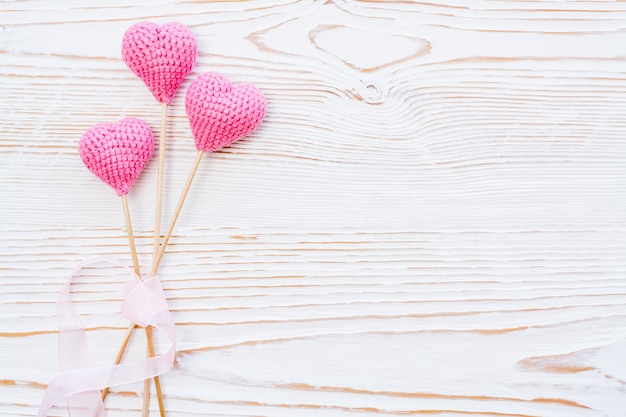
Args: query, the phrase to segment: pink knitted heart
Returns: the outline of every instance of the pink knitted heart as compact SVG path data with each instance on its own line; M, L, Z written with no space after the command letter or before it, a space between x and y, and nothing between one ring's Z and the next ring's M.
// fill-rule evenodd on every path
M194 66L197 53L197 45L193 35L186 26L176 22L168 23L161 26L147 21L132 25L125 33L122 43L122 56L125 63L136 75L142 79L157 100L161 103L169 104L179 86Z
M86 167L99 178L114 189L119 196L127 194L152 155L154 148L154 137L150 128L144 121L134 118L125 118L115 124L109 123L102 123L94 125L84 133L79 143L79 153Z
M218 73L208 72L197 77L191 84L186 94L186 110L195 139L197 149L206 152L215 151L251 133L262 121L266 113L267 103L263 94L255 86L248 84L232 85L228 78Z

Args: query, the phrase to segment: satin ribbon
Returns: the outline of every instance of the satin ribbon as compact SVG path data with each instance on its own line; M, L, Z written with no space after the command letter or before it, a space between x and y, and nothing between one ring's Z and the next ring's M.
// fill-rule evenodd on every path
M107 387L127 384L155 377L164 373L173 366L176 346L175 325L167 304L158 275L143 281L131 270L112 259L99 257L82 262L73 270L61 291L57 301L57 317L59 329L59 364L61 373L48 385L36 417L44 417L53 406L65 400L71 417L104 417L105 413L100 391ZM171 346L165 354L125 364L95 367L89 353L85 329L72 303L71 290L72 281L78 276L85 267L104 262L109 263L116 267L124 268L129 273L129 278L125 284L125 296L121 314L131 322L143 327L150 325L164 332L170 340Z

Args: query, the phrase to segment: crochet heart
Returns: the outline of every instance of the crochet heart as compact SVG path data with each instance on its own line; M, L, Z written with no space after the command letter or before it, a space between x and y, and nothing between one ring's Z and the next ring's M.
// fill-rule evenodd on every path
M197 46L195 38L186 26L176 22L172 22L159 26L155 23L146 21L131 26L125 33L122 43L122 56L124 61L134 74L141 78L157 100L161 103L169 104L179 86L194 66L197 54Z
M126 118L116 123L102 123L94 125L84 133L79 143L79 153L85 166L100 179L114 189L119 196L127 194L152 155L154 148L154 137L150 128L144 121L134 118Z
M266 115L267 103L261 91L251 84L244 84L234 85L223 75L213 72L208 72L197 77L191 84L186 93L186 111L189 117L192 132L195 138L196 148L201 151L210 152L221 148L249 134L256 129Z

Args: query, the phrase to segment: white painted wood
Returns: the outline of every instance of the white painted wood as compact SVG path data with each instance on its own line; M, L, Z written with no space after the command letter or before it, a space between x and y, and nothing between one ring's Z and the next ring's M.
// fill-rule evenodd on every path
M194 76L208 70L221 71L237 82L256 82L270 102L267 120L253 136L204 160L160 271L178 327L179 345L176 368L162 378L168 415L271 416L425 415L620 417L626 415L626 198L626 55L626 3L593 1L447 1L437 2L316 1L50 1L35 0L0 3L0 250L0 416L34 416L46 385L57 373L54 304L60 286L76 263L92 255L113 255L130 265L119 198L84 169L75 149L81 133L93 123L140 116L158 131L160 108L143 85L120 61L120 40L126 28L137 20L182 21L196 34L201 51L197 66L169 110L164 219L169 219L195 154L184 110L184 90ZM109 270L92 270L75 289L97 363L111 361L127 326L118 315L123 275ZM142 265L149 267L157 164L154 160L129 196ZM141 384L114 388L107 402L109 416L136 416L141 407ZM131 358L144 354L143 339L133 339Z

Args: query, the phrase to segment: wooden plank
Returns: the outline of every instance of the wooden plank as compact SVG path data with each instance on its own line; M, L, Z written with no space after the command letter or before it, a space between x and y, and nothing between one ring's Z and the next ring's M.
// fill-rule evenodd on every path
M108 255L131 265L118 198L84 169L75 149L81 134L93 123L140 116L158 131L160 108L144 86L121 62L120 44L125 28L140 20L179 21L189 26L199 41L199 62L169 109L164 218L169 219L196 152L184 111L184 91L195 75L211 70L225 73L236 82L255 82L269 98L268 119L254 135L206 158L199 171L160 272L178 330L177 364L162 380L168 415L289 416L399 415L478 416L620 416L626 413L624 350L626 346L626 181L626 82L626 4L621 2L481 1L410 2L366 1L246 1L92 2L36 0L0 3L0 193L0 415L34 416L46 385L57 373L55 301L62 282L77 263L93 255ZM75 285L77 304L87 328L95 362L105 364L111 360L127 325L119 315L124 275L121 271L92 268ZM151 256L156 164L153 160L129 196L141 264L148 268ZM114 387L107 403L108 416L135 416L141 409L142 384ZM138 359L146 352L139 337L128 356ZM166 348L165 340L157 339L157 350Z

